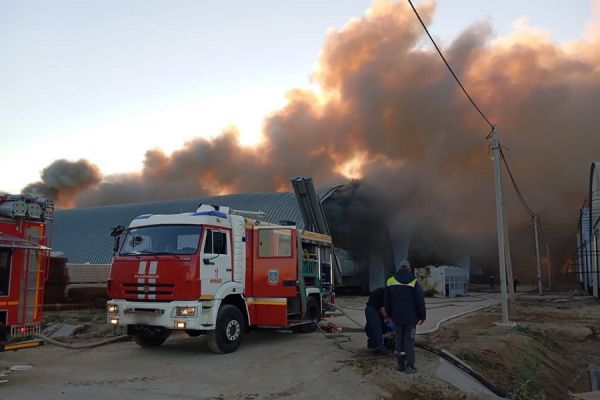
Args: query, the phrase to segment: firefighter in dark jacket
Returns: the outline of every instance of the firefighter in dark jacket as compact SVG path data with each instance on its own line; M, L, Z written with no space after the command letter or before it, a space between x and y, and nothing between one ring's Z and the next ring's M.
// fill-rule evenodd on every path
M397 356L398 370L409 373L413 373L417 372L415 365L415 352L414 345L416 333L416 324L420 325L424 323L426 319L426 310L423 289L415 277L410 271L410 264L406 261L402 261L396 273L387 280L385 291L385 309L388 317L391 317L396 326L395 347Z
M376 354L386 355L389 353L384 344L383 335L383 323L386 318L386 315L384 307L384 287L381 287L372 291L366 304L365 311L366 322L365 331L368 338L367 347L374 349Z

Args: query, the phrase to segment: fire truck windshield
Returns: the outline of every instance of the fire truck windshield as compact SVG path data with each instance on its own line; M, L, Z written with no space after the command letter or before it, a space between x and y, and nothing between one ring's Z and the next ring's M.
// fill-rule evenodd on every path
M202 227L197 225L154 225L156 226L137 227L128 230L124 238L119 255L162 254L193 254L197 252L202 230Z

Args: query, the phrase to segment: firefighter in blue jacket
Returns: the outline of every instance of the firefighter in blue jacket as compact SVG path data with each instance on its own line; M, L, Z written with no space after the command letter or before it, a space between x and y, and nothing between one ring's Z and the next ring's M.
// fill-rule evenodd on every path
M414 345L416 333L416 324L422 325L426 319L426 310L423 290L415 277L410 271L410 264L406 261L402 261L399 266L395 274L387 280L385 291L385 309L388 317L391 317L396 326L395 346L399 371L410 373L418 372L415 366L415 352Z

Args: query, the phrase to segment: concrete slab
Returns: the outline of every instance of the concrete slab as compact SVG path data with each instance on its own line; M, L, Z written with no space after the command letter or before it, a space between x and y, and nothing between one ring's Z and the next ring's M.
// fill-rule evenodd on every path
M77 325L77 326L69 324L63 323L57 323L49 326L43 331L44 335L55 339L59 338L63 338L76 335L76 334L84 329L84 325Z
M596 391L592 392L582 393L572 394L572 398L579 400L600 400L600 391Z
M496 395L474 378L448 361L440 357L440 363L436 372L437 376L447 382L464 392L482 394L487 396L491 399L500 399L502 398Z

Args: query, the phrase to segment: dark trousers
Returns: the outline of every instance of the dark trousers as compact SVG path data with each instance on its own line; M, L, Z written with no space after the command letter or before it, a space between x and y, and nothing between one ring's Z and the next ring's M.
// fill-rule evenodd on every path
M376 348L382 351L386 351L383 341L383 333L381 323L381 317L376 307L371 305L367 304L365 308L365 312L366 322L365 331L368 338L368 342L367 343L369 348Z
M408 367L415 368L415 350L414 345L416 333L416 325L396 325L395 342L395 348L397 356L398 367Z

